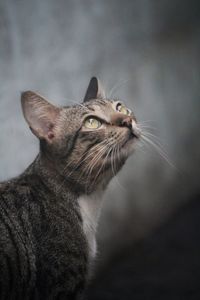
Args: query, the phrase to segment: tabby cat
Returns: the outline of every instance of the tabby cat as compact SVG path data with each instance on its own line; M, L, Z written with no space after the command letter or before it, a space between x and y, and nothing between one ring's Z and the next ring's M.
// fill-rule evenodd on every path
M95 256L96 250L95 234L101 203L101 195L111 178L119 171L134 148L135 142L141 135L133 113L120 102L107 99L97 78L93 77L89 84L83 103L71 106L57 107L51 104L39 95L31 91L24 92L21 97L23 114L31 130L38 138L40 142L40 151L34 162L18 177L0 184L0 299L76 299L82 296L85 285L87 281L90 263Z

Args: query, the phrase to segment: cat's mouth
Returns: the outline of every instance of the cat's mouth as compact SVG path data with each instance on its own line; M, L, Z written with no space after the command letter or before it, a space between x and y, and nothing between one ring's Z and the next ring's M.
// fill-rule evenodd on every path
M125 148L132 144L132 143L137 141L137 139L138 141L141 135L141 131L137 128L137 131L136 129L134 130L130 130L128 136L122 145L121 148Z
M137 125L136 123L136 125L132 127L131 134L134 138L139 139L141 135L141 130Z
M130 135L131 137L129 138L134 139L139 139L140 137L140 132L134 132L132 131Z
M137 131L139 132L135 132L132 130L130 130L123 141L119 146L120 148L120 153L118 157L116 157L116 160L120 160L124 161L125 160L134 152L137 143L140 138L141 134L139 130Z

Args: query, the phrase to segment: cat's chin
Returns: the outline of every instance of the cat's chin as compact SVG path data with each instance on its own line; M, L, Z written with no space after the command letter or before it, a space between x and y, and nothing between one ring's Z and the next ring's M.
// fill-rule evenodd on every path
M137 141L135 138L131 138L133 139L129 139L121 148L120 151L117 156L116 154L114 161L112 157L108 158L107 161L107 165L109 166L104 173L103 180L100 180L95 188L96 189L103 190L106 188L110 181L121 169L130 155L134 152L135 148L135 145Z
M136 144L138 140L138 137L132 136L122 145L121 150L121 152L120 150L122 156L125 158L127 158L134 152Z

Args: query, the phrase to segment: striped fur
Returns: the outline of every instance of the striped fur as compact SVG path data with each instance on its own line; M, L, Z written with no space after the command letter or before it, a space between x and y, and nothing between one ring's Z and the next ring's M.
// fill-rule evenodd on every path
M54 193L50 186L37 174L33 174L29 167L28 174L24 174L15 180L2 184L0 190L0 268L1 272L0 279L0 299L75 299L76 294L81 294L84 288L87 270L87 244L82 229L82 222L77 202L72 200L77 197L70 192L60 193L59 199Z

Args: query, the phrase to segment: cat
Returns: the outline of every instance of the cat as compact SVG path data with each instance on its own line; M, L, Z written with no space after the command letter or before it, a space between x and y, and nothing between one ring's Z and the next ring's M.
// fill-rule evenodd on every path
M23 92L21 98L23 114L33 134L40 140L40 150L38 156L22 175L0 184L0 299L75 299L82 297L88 278L90 266L96 254L96 247L95 234L102 201L101 196L111 179L122 167L129 156L133 151L141 133L134 115L122 102L106 98L105 93L98 79L94 76L90 81L83 102L72 106L58 107L51 104L41 96L31 91Z

